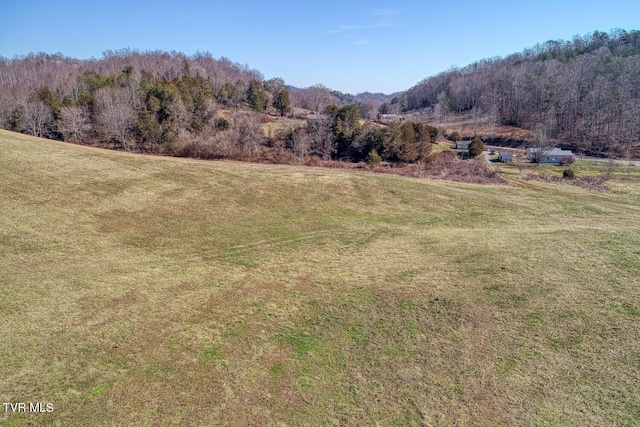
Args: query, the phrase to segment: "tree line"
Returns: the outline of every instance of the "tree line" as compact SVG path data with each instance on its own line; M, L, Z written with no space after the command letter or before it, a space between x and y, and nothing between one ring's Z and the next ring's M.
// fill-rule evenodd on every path
M253 112L260 113L271 107L283 116L291 110L291 100L288 88L281 78L267 80L257 71L224 58L214 59L209 53L198 53L190 57L180 53L155 51L143 53L126 49L106 52L101 60L78 60L60 55L34 54L12 59L0 58L0 127L37 136L79 143L110 145L127 150L173 152L179 143L200 138L209 139L217 134L231 129L248 131L246 124L252 121L250 128L259 127L259 120ZM218 113L223 109L232 110L227 116ZM244 135L231 135L242 141L248 138Z
M431 153L431 144L436 143L440 133L439 129L428 124L412 122L392 123L384 126L368 121L362 121L360 105L350 104L342 107L331 105L326 108L325 113L321 118L310 121L308 125L293 131L289 139L293 148L301 144L308 145L312 154L322 158L355 162L366 161L374 164L383 161L393 162L412 163L425 159Z
M0 59L0 125L9 130L76 143L95 144L129 150L208 158L261 158L281 149L300 159L311 156L329 160L378 163L382 161L412 163L425 158L438 137L439 130L422 123L398 123L384 126L365 120L377 114L376 94L365 94L364 102L344 104L357 98L333 92L321 85L294 91L280 77L267 80L258 72L223 58L219 60L200 53L190 57L173 52L140 52L125 50L105 53L103 59L82 61L58 55L37 54L11 60ZM261 129L267 119L266 113L287 117L295 105L317 112L303 125L283 126L267 136Z
M111 143L126 149L146 150L171 145L181 133L188 132L197 135L221 124L213 120L220 101L225 104L237 102L244 97L252 81L262 81L262 74L224 58L217 60L206 54L199 53L191 57L173 52L141 52L124 50L116 52L106 52L101 60L78 60L60 55L34 54L10 60L0 57L0 124L3 128L38 136L77 142ZM234 89L229 91L229 83Z
M631 153L640 154L640 31L615 30L608 33L596 32L583 36L576 36L570 41L549 41L504 58L484 59L463 68L454 68L424 80L382 107L403 111L427 109L446 121L447 115L468 114L482 115L492 123L509 125L531 129L549 139L554 139L581 151L622 155Z

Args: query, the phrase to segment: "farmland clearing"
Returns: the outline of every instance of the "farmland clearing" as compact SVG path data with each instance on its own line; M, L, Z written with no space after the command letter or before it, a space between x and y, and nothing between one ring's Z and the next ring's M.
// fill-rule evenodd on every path
M49 413L0 412L1 425L426 425L637 425L640 421L640 185L637 180L608 182L610 192L596 193L574 186L530 181L527 187L470 184L382 175L359 171L148 156L77 146L0 130L0 398L5 402L40 402L54 404Z

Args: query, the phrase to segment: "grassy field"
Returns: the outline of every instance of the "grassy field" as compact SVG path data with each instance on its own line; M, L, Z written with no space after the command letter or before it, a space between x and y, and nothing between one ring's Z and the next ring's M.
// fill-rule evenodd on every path
M619 181L640 181L640 166L632 162L621 160L612 160L609 162L606 160L578 160L571 165L567 166L552 164L537 164L526 161L522 166L522 170L523 174L529 173L538 174L543 174L555 177L562 177L564 169L569 169L573 170L576 177L583 178L592 178L611 179ZM520 171L516 165L512 163L497 162L498 154L489 157L502 174L508 177L517 178L521 176Z
M408 426L431 425L638 425L640 421L640 183L615 182L610 193L592 193L576 187L531 181L527 187L484 186L327 169L153 157L81 147L0 131L0 398L6 403L52 403L52 413L11 412L0 406L0 425L283 426L352 425Z

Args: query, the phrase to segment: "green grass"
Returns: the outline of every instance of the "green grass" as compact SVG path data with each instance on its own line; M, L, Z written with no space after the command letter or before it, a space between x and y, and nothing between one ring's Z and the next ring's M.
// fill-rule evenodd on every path
M443 142L442 141L436 144L432 144L431 146L434 153L439 152L451 150L451 144L449 141Z
M623 180L640 181L640 166L625 160L617 160L611 164L604 160L578 160L570 166L564 166L552 164L537 164L527 163L524 165L523 172L528 172L546 174L558 177L562 177L565 169L569 168L573 170L576 177L585 178L603 178L607 177L614 180ZM507 164L495 161L494 164L506 175L515 178L519 176L519 169L513 164ZM497 155L492 157L497 160Z
M511 425L637 425L640 421L640 182L612 182L610 193L592 193L577 187L532 181L529 187L487 186L413 179L342 170L164 158L106 151L43 140L0 131L0 396L4 402L52 402L56 410L43 414L0 412L1 425Z

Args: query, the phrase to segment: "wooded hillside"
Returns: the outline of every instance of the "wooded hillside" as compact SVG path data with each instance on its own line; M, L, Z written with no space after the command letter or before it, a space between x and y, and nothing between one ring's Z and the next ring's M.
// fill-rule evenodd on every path
M130 150L209 158L265 156L265 149L277 148L297 157L314 156L324 159L358 161L379 156L386 161L411 162L425 158L429 151L425 141L435 142L434 129L420 129L416 122L402 130L396 126L383 131L360 119L375 120L382 113L420 110L430 112L416 121L446 123L449 117L469 116L482 119L491 125L507 125L528 130L539 143L558 144L579 152L627 157L640 157L640 31L617 30L610 33L597 32L568 41L549 41L505 58L487 59L428 78L391 100L384 94L341 94L320 84L302 89L289 87L282 78L265 79L260 72L224 58L216 59L206 52L189 56L174 52L141 52L128 49L104 52L102 59L78 60L60 55L35 54L13 59L0 58L0 127L37 136L74 142L97 144ZM269 118L264 113L288 117L295 107L317 113L313 119L264 130Z
M414 162L425 157L438 136L438 130L421 123L393 124L382 129L361 119L375 117L383 100L391 99L381 94L344 95L317 84L305 89L290 88L281 77L267 80L258 72L224 58L215 60L210 54L185 55L173 52L142 52L123 50L105 53L103 59L82 61L58 55L36 54L0 62L0 126L12 131L77 143L106 146L129 151L140 151L199 158L248 158L281 162L291 158L302 160L311 156L326 160L361 161L371 157L371 161ZM301 120L283 119L291 115L293 107L315 113L308 121L305 114Z
M487 116L492 123L511 125L534 130L537 138L556 139L565 145L587 152L615 154L619 156L640 151L640 31L617 30L610 33L597 32L568 41L549 41L504 58L485 59L461 68L455 68L424 80L393 101L404 111L428 108L441 118L451 114L466 113Z

